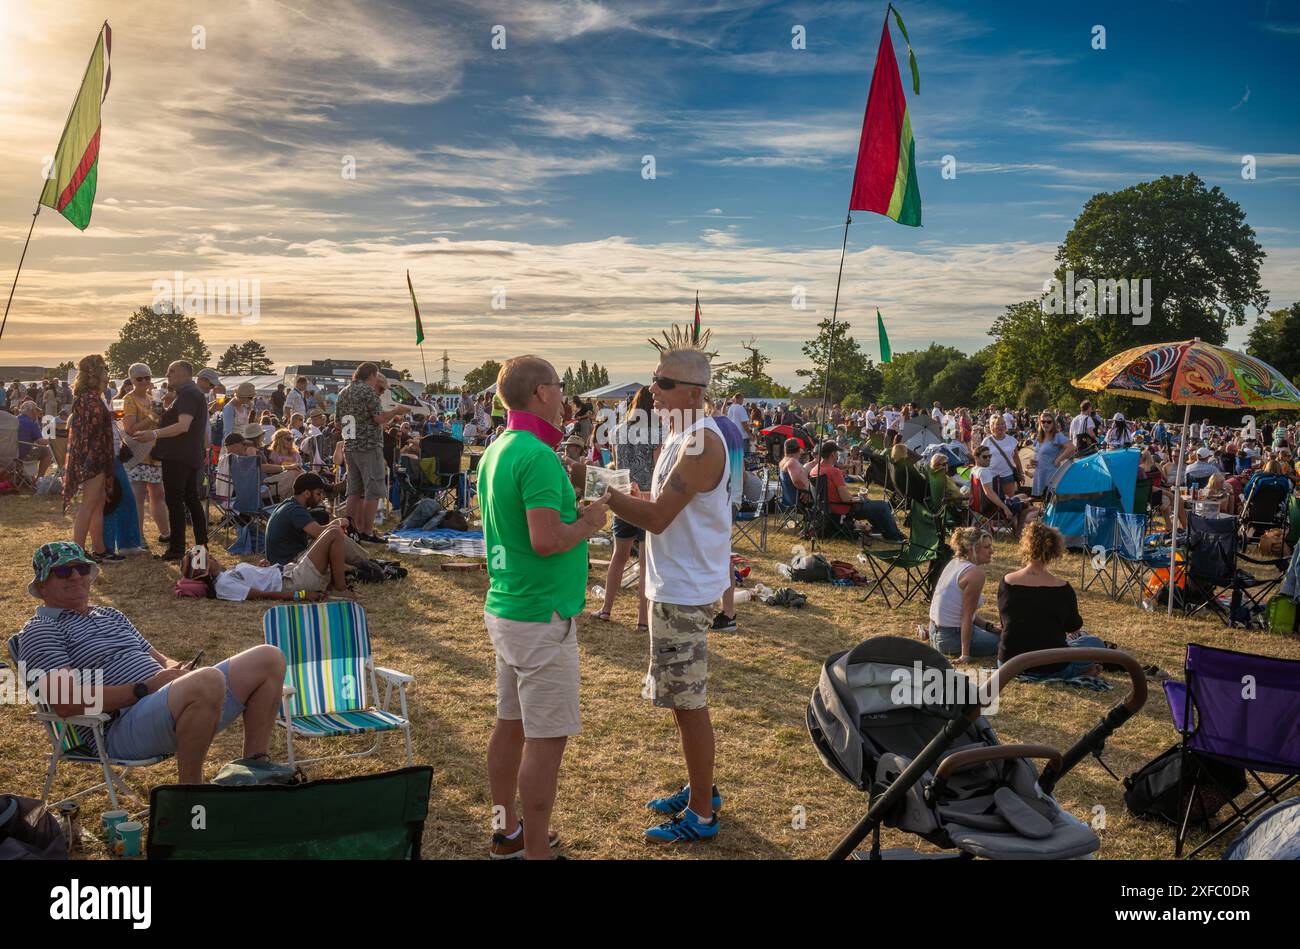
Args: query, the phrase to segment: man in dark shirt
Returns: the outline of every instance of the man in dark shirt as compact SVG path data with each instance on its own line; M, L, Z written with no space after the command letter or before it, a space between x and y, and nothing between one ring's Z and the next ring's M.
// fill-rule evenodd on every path
M266 558L272 564L284 566L309 562L308 549L324 544L329 555L336 544L341 548L344 561L354 565L368 560L365 549L346 536L349 521L341 517L322 525L313 516L312 509L322 506L327 492L324 482L318 475L309 472L299 475L294 484L294 495L275 508L268 521L266 533ZM320 574L317 578L303 577L299 589L325 589L332 579L335 590L342 586L337 580ZM323 582L318 586L311 585L314 578Z
M159 429L137 433L137 439L156 442L151 454L161 462L164 491L169 517L170 542L161 559L180 561L185 551L186 516L188 512L196 545L206 546L208 540L207 517L199 497L199 474L205 464L207 411L206 397L193 380L193 364L182 360L169 365L166 375L169 387L177 396L162 416Z

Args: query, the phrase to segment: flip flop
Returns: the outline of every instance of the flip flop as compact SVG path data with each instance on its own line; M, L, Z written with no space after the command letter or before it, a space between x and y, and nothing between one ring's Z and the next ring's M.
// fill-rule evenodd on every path
M611 612L602 610L600 611L596 611L588 614L590 618L596 619L605 622L610 622Z

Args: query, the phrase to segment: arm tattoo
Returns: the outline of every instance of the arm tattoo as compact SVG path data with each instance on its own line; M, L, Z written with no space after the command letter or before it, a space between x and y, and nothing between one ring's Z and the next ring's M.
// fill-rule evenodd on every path
M675 470L670 473L668 484L669 489L675 492L684 494L689 493L689 489L685 481L678 472Z

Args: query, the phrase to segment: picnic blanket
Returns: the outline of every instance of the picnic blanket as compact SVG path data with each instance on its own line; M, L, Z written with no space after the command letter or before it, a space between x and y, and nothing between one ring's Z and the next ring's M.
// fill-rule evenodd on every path
M400 530L390 533L388 548L396 552L420 555L428 553L452 556L486 558L486 551L483 536L480 531L463 532L445 529L425 530Z
M1102 678L1084 675L1066 679L1056 678L1039 678L1023 674L1016 677L1017 681L1034 683L1063 685L1100 692L1112 691L1114 686Z

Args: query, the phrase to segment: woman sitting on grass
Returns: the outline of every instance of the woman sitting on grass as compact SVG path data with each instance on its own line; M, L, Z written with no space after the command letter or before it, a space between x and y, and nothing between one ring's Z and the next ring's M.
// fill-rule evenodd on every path
M999 586L998 605L1003 631L998 657L1001 664L1022 653L1071 646L1104 648L1107 644L1095 636L1084 633L1075 590L1069 583L1050 572L1049 565L1063 555L1065 548L1062 536L1058 530L1035 520L1025 527L1019 547L1023 568L1005 575ZM1081 676L1099 676L1103 668L1091 662L1070 662L1032 668L1027 675L1037 679L1071 679Z
M998 652L1002 634L997 625L977 618L976 612L983 602L982 592L986 579L984 567L992 558L993 540L991 534L976 528L957 528L948 540L955 556L945 567L937 580L931 602L929 636L932 646L947 655L954 656L953 664L964 664L973 657L994 655Z

